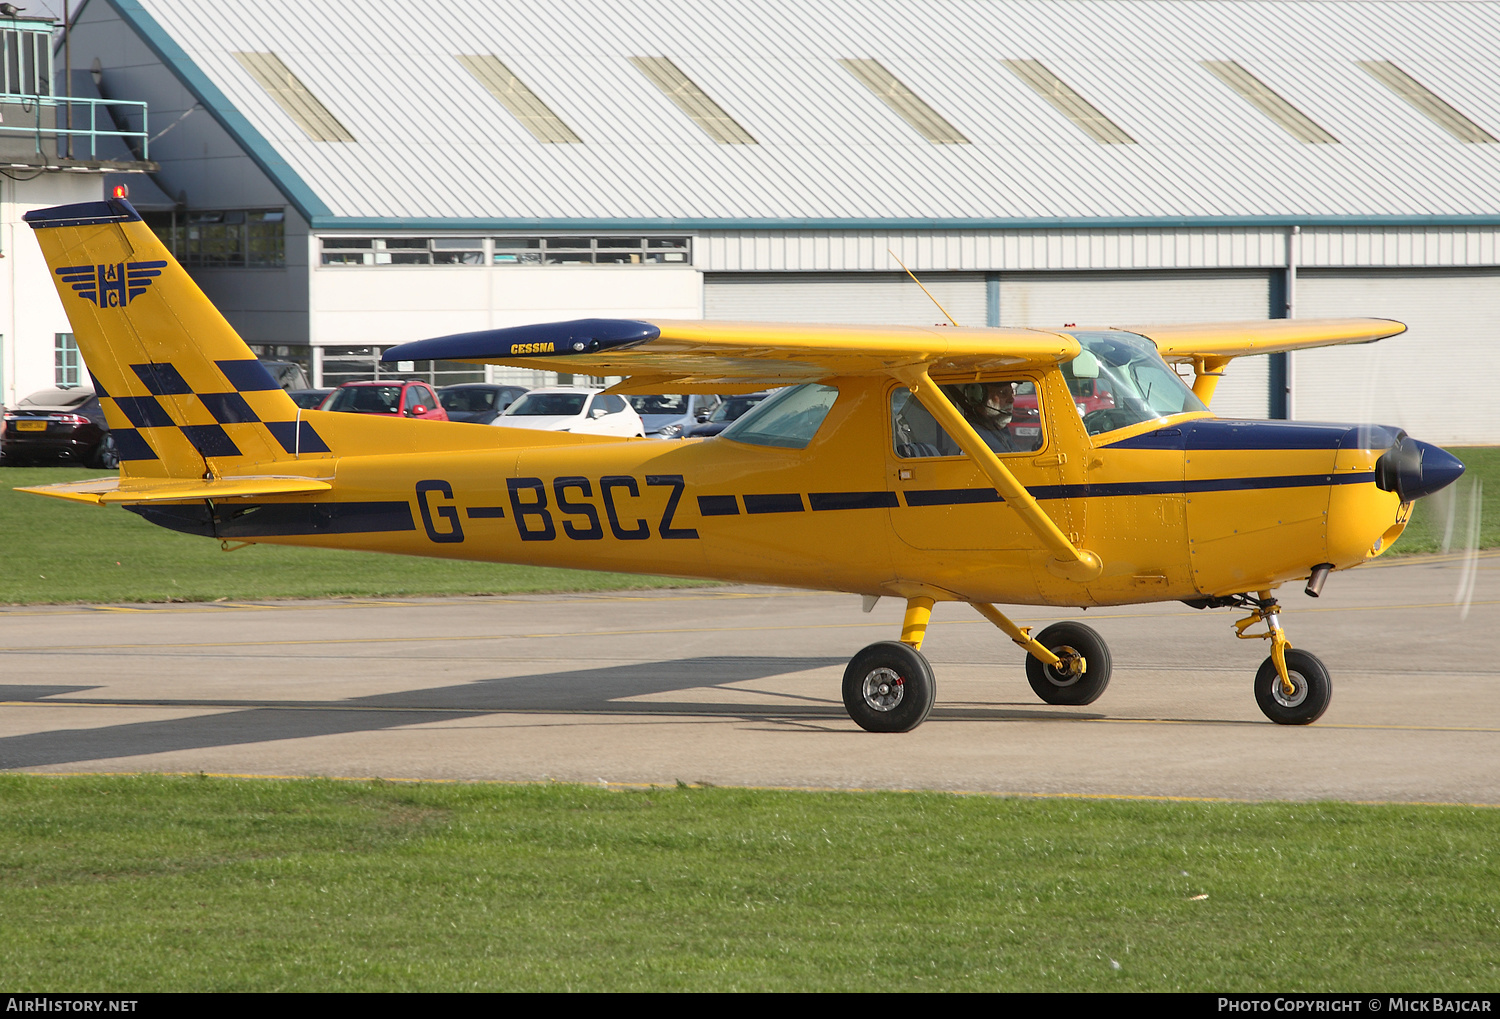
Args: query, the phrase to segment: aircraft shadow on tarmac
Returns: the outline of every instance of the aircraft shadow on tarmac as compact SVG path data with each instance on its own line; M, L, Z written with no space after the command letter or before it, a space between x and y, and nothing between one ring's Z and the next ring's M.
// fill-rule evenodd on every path
M42 703L62 695L68 704L119 704L208 709L240 709L190 717L75 729L59 729L0 738L0 769L17 769L146 755L185 750L381 730L496 713L517 713L720 718L757 722L847 722L836 684L821 678L809 694L766 693L764 703L750 704L703 700L628 700L645 696L722 686L846 664L843 658L707 657L498 678L331 701L256 701L196 699L86 698L75 695L98 687L67 685L0 685L0 701ZM1087 718L1095 715L954 705L933 715L952 720L1038 720L1049 717Z

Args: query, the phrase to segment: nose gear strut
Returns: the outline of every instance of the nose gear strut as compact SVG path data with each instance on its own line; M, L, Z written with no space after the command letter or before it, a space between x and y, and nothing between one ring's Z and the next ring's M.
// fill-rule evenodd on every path
M1315 655L1293 648L1286 638L1280 622L1280 606L1268 589L1254 595L1242 594L1218 600L1219 604L1226 604L1250 609L1251 615L1235 622L1236 636L1242 639L1268 639L1272 641L1271 654L1262 664L1256 675L1255 688L1257 702L1264 714L1278 724L1294 725L1309 724L1322 715L1331 701L1331 682L1326 667ZM1262 621L1266 624L1266 632L1245 632Z
M1270 590L1259 592L1257 598L1252 601L1248 595L1240 596L1247 605L1254 605L1251 615L1234 623L1237 637L1241 639L1270 639L1272 643L1271 656L1285 696L1289 698L1295 694L1295 686L1289 676L1286 661L1286 653L1292 646L1287 640L1280 624L1280 606ZM1267 633L1246 633L1247 628L1262 622L1267 623Z

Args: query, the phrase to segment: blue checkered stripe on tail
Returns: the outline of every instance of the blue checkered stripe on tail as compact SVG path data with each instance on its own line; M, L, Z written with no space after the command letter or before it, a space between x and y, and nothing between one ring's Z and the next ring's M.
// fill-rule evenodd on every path
M124 307L147 290L166 265L167 261L146 261L64 267L56 269L55 273L81 297L94 303L101 308Z
M132 427L112 430L120 460L159 460L146 435L150 429L175 429L181 432L202 457L234 457L244 455L224 426L262 424L288 454L330 453L330 448L309 422L263 420L243 394L277 390L281 388L257 360L256 359L215 361L230 387L223 392L196 393L171 363L149 363L129 366L151 395L145 396L111 396L93 375L94 390L102 400L111 400ZM215 424L178 424L158 396L195 396Z

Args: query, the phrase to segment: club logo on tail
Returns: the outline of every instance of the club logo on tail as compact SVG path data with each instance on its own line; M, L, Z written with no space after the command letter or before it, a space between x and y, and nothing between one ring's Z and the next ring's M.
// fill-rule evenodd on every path
M123 307L148 289L166 265L166 261L136 262L62 267L54 271L81 297L94 303L101 308Z

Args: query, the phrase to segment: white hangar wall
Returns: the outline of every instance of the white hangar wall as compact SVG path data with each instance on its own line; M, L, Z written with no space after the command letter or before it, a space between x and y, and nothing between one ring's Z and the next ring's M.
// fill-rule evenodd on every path
M702 233L695 242L704 282L704 317L817 322L837 321L929 325L943 317L895 263L898 256L961 324L1052 327L1262 319L1288 313L1295 317L1384 317L1406 322L1408 333L1376 344L1302 352L1289 359L1289 415L1300 420L1371 421L1402 426L1425 440L1453 444L1500 443L1500 402L1454 394L1455 373L1481 378L1500 377L1500 345L1494 334L1500 303L1500 228L1350 226L1305 228L1163 229L865 232L810 231ZM1224 416L1267 417L1273 376L1267 356L1234 362L1215 395L1214 409Z
M55 342L58 334L72 335L72 328L32 228L21 219L28 212L51 206L101 200L103 178L97 173L43 173L24 180L0 175L0 270L0 405L12 406L30 393L56 385Z
M1399 426L1422 440L1453 445L1500 443L1500 405L1488 386L1500 371L1500 344L1493 324L1500 320L1500 268L1461 270L1311 270L1299 275L1295 297L1298 317L1337 317L1355 314L1398 319L1409 325L1407 333L1371 345L1298 352L1292 356L1292 413L1296 418L1384 423Z
M452 333L586 317L700 318L702 303L702 275L692 269L571 266L554 267L414 266L345 267L323 266L311 272L312 341L319 346L370 343L388 345Z

